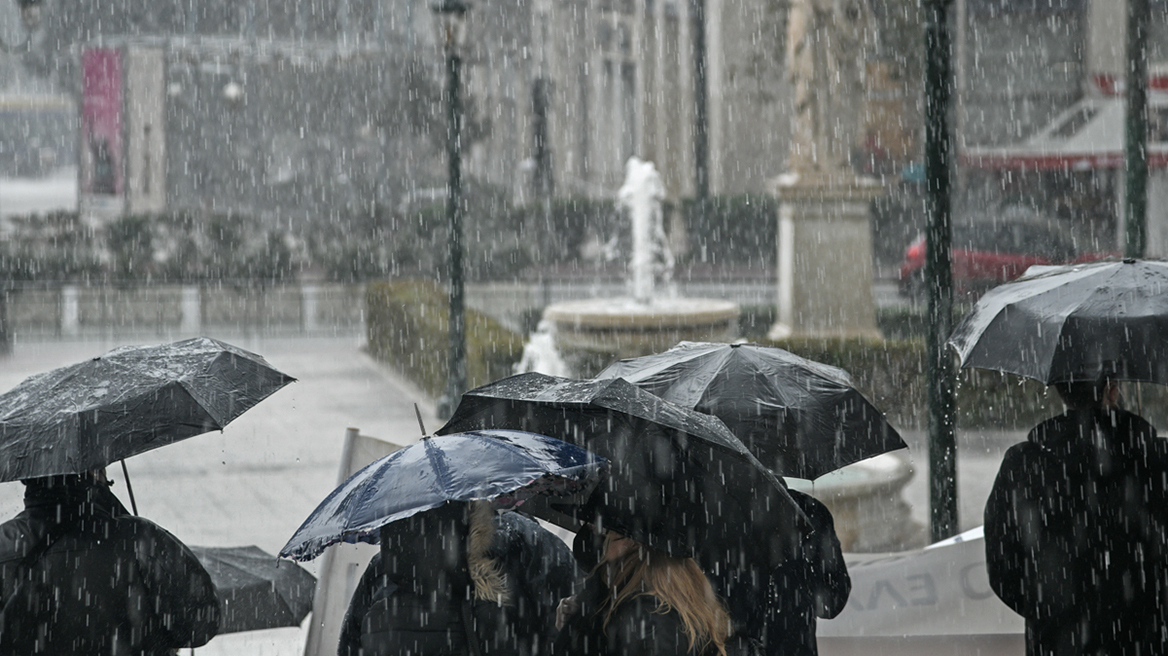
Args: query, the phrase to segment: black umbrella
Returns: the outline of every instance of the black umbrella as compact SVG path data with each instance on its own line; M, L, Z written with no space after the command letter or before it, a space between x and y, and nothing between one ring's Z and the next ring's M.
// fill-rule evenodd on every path
M487 430L426 438L380 459L361 469L328 495L307 518L281 551L279 556L301 560L316 558L328 546L342 542L378 543L380 527L452 501L495 500L505 507L519 507L535 496L566 497L593 489L608 462L577 446L542 435L512 430Z
M498 381L466 392L450 421L437 432L441 434L481 428L509 428L535 431L575 443L611 461L611 471L594 492L590 504L577 515L580 520L597 521L670 554L699 557L707 567L748 565L769 568L788 558L806 522L780 480L767 470L717 418L667 403L621 379L598 381L579 381L529 372Z
M284 562L254 546L216 548L191 546L191 550L210 575L220 602L220 622L218 634L223 634L282 627L298 626L311 610L315 593L316 577L295 563Z
M781 349L750 344L732 344L683 342L663 353L622 360L601 371L595 379L622 378L672 403L718 417L767 466L780 475L812 479L852 463L896 449L908 447L884 417L852 384L846 371L800 357Z
M272 368L262 357L216 340L202 337L156 346L119 348L81 363L32 376L0 397L0 481L82 472L222 427L294 379Z
M1032 267L1023 278L997 287L985 294L957 327L949 340L959 354L963 368L982 368L1012 373L1047 383L1077 380L1096 380L1105 372L1123 380L1168 384L1168 262L1128 260L1055 267Z

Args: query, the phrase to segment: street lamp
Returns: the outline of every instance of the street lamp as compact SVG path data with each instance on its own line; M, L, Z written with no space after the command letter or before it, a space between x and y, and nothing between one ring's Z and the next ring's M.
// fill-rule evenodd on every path
M432 5L437 21L439 45L443 48L446 68L448 184L446 210L449 228L449 368L446 391L439 403L438 413L447 418L452 414L467 386L464 302L462 203L461 172L461 124L463 119L460 95L460 75L462 52L466 35L465 17L470 5L464 0L442 0Z

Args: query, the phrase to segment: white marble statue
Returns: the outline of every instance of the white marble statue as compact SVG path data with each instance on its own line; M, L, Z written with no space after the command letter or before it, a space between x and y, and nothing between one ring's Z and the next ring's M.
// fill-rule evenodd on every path
M872 41L874 33L871 11L867 0L790 0L787 37L787 71L793 94L792 140L787 170L803 178L838 177L849 169L849 158L860 131L865 93L865 50Z

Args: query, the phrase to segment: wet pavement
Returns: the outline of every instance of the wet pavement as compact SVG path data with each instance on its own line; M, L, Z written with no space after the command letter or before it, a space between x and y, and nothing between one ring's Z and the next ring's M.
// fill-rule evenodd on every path
M188 544L206 546L254 545L275 554L313 508L336 486L345 428L359 428L362 433L406 445L421 437L413 404L418 403L429 431L439 427L431 400L394 371L364 354L360 336L325 338L272 338L211 335L264 356L276 368L299 379L256 406L219 433L203 435L129 459L127 463L140 514L160 524ZM960 431L959 436L958 483L960 529L981 525L981 510L1005 448L1025 436L1017 431ZM17 343L13 355L0 357L0 391L8 390L30 375L95 356L121 344L107 341L53 342ZM195 653L205 655L246 653L260 656L301 654L307 633L306 626L219 636ZM924 431L904 431L915 473L904 492L915 520L928 525L927 451ZM18 483L0 484L0 518L8 518L20 510L23 487ZM120 467L110 469L115 493L130 506ZM312 561L306 567L315 574Z

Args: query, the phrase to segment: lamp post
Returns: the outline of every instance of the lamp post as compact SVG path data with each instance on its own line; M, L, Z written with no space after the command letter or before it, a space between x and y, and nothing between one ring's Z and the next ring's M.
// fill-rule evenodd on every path
M446 210L449 229L449 367L446 391L439 403L438 413L449 418L467 387L464 303L462 201L461 174L461 125L463 117L460 94L461 52L466 36L465 17L470 5L464 0L441 0L431 6L437 18L438 42L443 49L446 70L448 183Z
M925 162L928 197L927 249L925 274L928 288L927 377L928 385L931 540L935 542L955 535L958 524L958 509L956 483L955 386L952 357L946 343L952 328L951 183L952 137L948 121L951 99L951 58L948 10L953 0L928 0L923 4L926 12L925 39L925 99L926 105Z
M1141 258L1145 255L1147 236L1147 190L1148 174L1147 151L1148 115L1147 96L1148 74L1147 50L1150 9L1149 0L1128 0L1126 81L1125 154L1125 218L1124 241L1125 258Z

